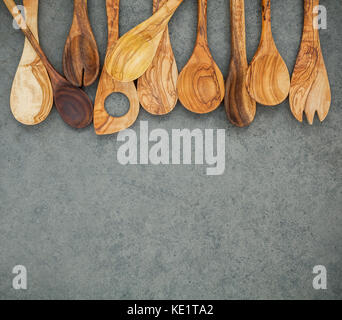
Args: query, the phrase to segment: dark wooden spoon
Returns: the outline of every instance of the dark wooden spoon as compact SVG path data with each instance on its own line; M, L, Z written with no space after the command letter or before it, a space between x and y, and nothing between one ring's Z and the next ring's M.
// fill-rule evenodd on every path
M27 38L46 68L50 78L53 90L55 104L58 111L64 121L73 128L83 128L87 126L92 122L93 110L92 102L84 91L74 86L57 72L50 63L32 32L26 24L24 19L20 12L16 13L19 10L15 10L16 6L15 2L12 0L3 0L3 1Z
M74 86L82 87L83 86L90 86L98 77L100 66L100 62L97 44L90 25L87 6L87 0L74 0L74 12L72 25L65 45L63 59L63 68L65 76Z

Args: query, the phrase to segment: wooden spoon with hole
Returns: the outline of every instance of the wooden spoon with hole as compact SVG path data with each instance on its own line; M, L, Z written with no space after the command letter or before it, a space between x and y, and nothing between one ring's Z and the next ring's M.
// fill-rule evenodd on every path
M250 96L246 87L246 78L248 66L246 48L245 17L245 9L244 0L230 0L231 32L231 57L228 77L226 83L225 106L228 119L235 125L239 127L244 127L250 125L254 120L256 112L256 102Z
M179 98L184 107L193 112L201 114L208 113L216 109L221 103L224 97L225 92L225 88L223 76L221 72L213 59L208 46L207 33L207 0L198 0L198 24L196 46L190 59L180 74L177 83L177 87Z
M35 125L40 123L46 119L50 112L53 104L53 94L50 80L46 69L27 39L25 37L25 43L23 53L13 82L12 87L10 101L11 110L16 120L26 125ZM24 0L23 4L25 8L25 16L26 22L30 27L37 40L38 38L38 10L39 0Z
M151 65L148 69L138 80L138 85L137 89L140 102L144 109L150 113L156 115L164 115L172 111L176 105L178 99L177 90L177 85L178 71L170 40L168 25L165 30L155 56ZM154 13L164 4L165 4L167 0L153 0L153 7Z
M75 87L57 72L50 63L33 34L27 25L21 14L18 10L14 1L12 0L3 0L8 9L16 21L20 21L19 23L20 27L46 68L50 78L53 90L55 105L62 118L66 123L75 128L82 128L88 126L92 120L93 110L92 103L86 93L79 88Z
M63 68L66 78L75 86L81 87L84 86L90 86L98 77L100 66L100 62L97 44L90 25L87 6L87 0L74 0L74 9L73 20L69 35L65 45L63 57Z
M137 119L139 112L139 100L136 88L133 82L120 82L115 80L109 75L105 69L103 69L97 91L94 108L94 126L96 134L101 135L112 134L130 127ZM108 24L108 51L117 40L119 36L119 6L120 0L106 0ZM105 108L105 101L108 96L115 92L120 92L128 97L130 104L130 109L124 116L118 117L114 117L109 115Z
M108 73L115 79L119 81L126 82L134 81L143 75L152 63L167 25L176 10L183 0L168 0L157 12L148 19L129 31L118 40L108 51L105 66Z
M247 81L246 79L247 88L251 97L261 104L268 106L278 105L286 99L289 93L290 85L290 77L288 69L284 61L280 55L277 49L273 38L271 26L271 0L262 0L262 33L259 47L252 61L247 73Z
M302 122L304 111L309 124L313 124L315 113L317 112L320 122L324 121L329 111L331 103L331 93L329 81L320 44L319 31L314 22L317 15L314 10L319 4L319 0L304 0L304 25L301 45L292 77L290 93L290 104L291 110L294 116L298 121Z

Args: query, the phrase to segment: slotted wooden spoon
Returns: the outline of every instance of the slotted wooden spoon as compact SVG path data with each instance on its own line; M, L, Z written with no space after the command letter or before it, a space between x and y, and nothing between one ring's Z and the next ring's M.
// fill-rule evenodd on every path
M245 7L244 0L230 0L231 32L231 55L230 66L228 76L226 83L225 106L228 119L235 125L239 127L244 127L250 125L254 120L256 112L256 102L250 96L246 87L246 78L248 66L246 48L245 17Z
M190 59L180 74L177 83L177 89L180 100L184 107L192 112L201 114L208 113L216 109L221 103L224 97L225 92L225 88L223 76L221 72L213 59L209 49L207 37L207 0L198 0L198 21L197 38L194 50Z
M50 112L53 104L53 94L50 80L47 72L43 64L27 39L25 38L24 50L12 85L10 100L11 111L16 120L26 125L35 125L40 123L46 119ZM38 42L38 10L39 0L24 0L23 3L25 9L26 17L25 15L26 22L30 27Z
M295 118L302 123L304 111L309 124L313 124L315 113L317 112L320 122L324 121L329 111L331 103L331 93L329 81L320 44L319 31L314 22L317 15L313 9L319 5L319 0L304 0L304 25L301 45L292 77L290 93L290 104L291 110Z
M101 135L112 134L130 127L137 119L139 112L139 101L137 91L133 82L120 82L115 80L109 75L105 69L103 69L97 91L94 108L94 126L96 134ZM107 15L108 23L108 51L117 40L119 36L119 6L120 0L106 0ZM130 109L124 116L118 117L114 117L109 115L105 108L105 101L108 96L115 92L120 92L128 97L130 104Z
M278 105L286 99L289 93L290 85L290 77L288 69L285 63L277 49L273 38L271 26L271 0L262 0L262 33L259 47L248 69L246 82L249 95L259 103L268 106Z
M13 0L3 0L3 1L14 18L21 21L20 25L21 29L27 38L46 68L50 78L53 90L55 104L58 111L64 121L71 126L75 128L82 128L88 126L92 120L93 110L92 103L86 93L79 88L75 87L57 72L50 63L33 34L32 32L26 24L25 21L20 12L18 12L16 4Z
M129 31L118 40L108 51L105 67L109 74L116 80L124 82L129 82L137 79L144 74L153 61L163 35L169 21L178 7L184 0L168 0L157 12L148 19Z
M164 115L172 111L176 105L178 99L177 88L178 71L170 40L169 31L167 26L160 42L155 56L151 65L148 69L138 80L138 85L137 89L140 102L144 109L150 113L156 115ZM153 0L153 12L155 13L161 6L165 4L167 0Z
M66 78L75 86L81 87L84 86L90 86L98 77L100 66L100 62L97 44L90 25L87 6L87 0L74 0L74 9L73 20L69 35L65 45L63 57L63 68Z

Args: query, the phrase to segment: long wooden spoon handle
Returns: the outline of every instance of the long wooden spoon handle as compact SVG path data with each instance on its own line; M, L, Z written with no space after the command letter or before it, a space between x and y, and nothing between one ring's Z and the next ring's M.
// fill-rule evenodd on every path
M319 0L304 0L304 27L303 32L302 41L307 42L311 42L312 47L317 47L320 45L319 36L319 31L317 27L314 22L315 18L317 15L317 13L314 13L314 9L319 5Z
M153 13L157 12L168 0L153 0Z
M270 40L272 38L271 21L271 0L262 0L262 39L265 40Z
M119 37L119 12L120 0L106 0L107 15L108 29L108 43L107 47L108 49L112 47L118 39Z
M48 60L46 56L42 50L39 44L34 35L30 29L27 25L24 18L20 12L17 8L17 6L13 0L3 0L3 1L11 14L16 21L20 21L19 25L22 31L25 35L40 58L50 75L54 74L56 73L54 69Z
M198 18L197 37L197 42L202 42L207 43L207 0L198 0Z
M230 5L231 27L231 44L232 42L231 51L232 55L235 59L239 59L240 63L245 67L248 66L246 50L246 43L245 20L245 15L244 0L230 0Z

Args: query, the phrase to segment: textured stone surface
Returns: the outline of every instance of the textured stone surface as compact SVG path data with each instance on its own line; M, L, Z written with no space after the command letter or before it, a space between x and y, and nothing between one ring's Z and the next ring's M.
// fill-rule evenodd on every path
M321 41L331 84L333 100L331 111L323 125L316 120L313 126L298 123L291 115L288 102L273 108L259 106L254 124L248 129L237 129L227 122L223 107L208 115L194 115L178 105L172 114L162 117L154 117L142 110L138 120L148 120L150 128L226 129L226 172L220 177L205 176L205 167L184 165L172 166L121 166L116 159L117 144L116 135L98 138L91 127L81 131L75 131L64 124L55 109L44 123L35 127L26 127L16 122L10 113L9 100L11 85L21 54L24 38L20 32L12 28L12 19L0 1L0 108L0 299L41 299L101 299L211 299L252 298L309 299L342 298L342 208L341 163L342 45L340 38L342 8L341 1L320 1L328 8L328 30L321 30ZM70 0L43 0L40 7L40 32L41 44L52 63L61 71L62 54L72 17L72 4ZM302 1L273 1L273 30L276 43L289 68L293 69L302 31ZM197 0L185 0L170 23L170 33L179 69L185 65L193 49L196 30ZM226 77L229 60L229 0L209 1L209 40L213 56ZM152 0L121 0L121 33L125 32L149 16L152 9ZM107 39L105 1L89 0L89 13L103 62ZM261 21L259 1L246 1L248 58L252 58L259 41ZM22 264L28 268L28 290L19 292L11 288L13 265ZM312 267L320 263L328 268L328 291L314 291L312 285ZM125 110L125 99L119 99L116 113ZM94 98L95 85L87 90ZM140 129L138 121L132 129Z

